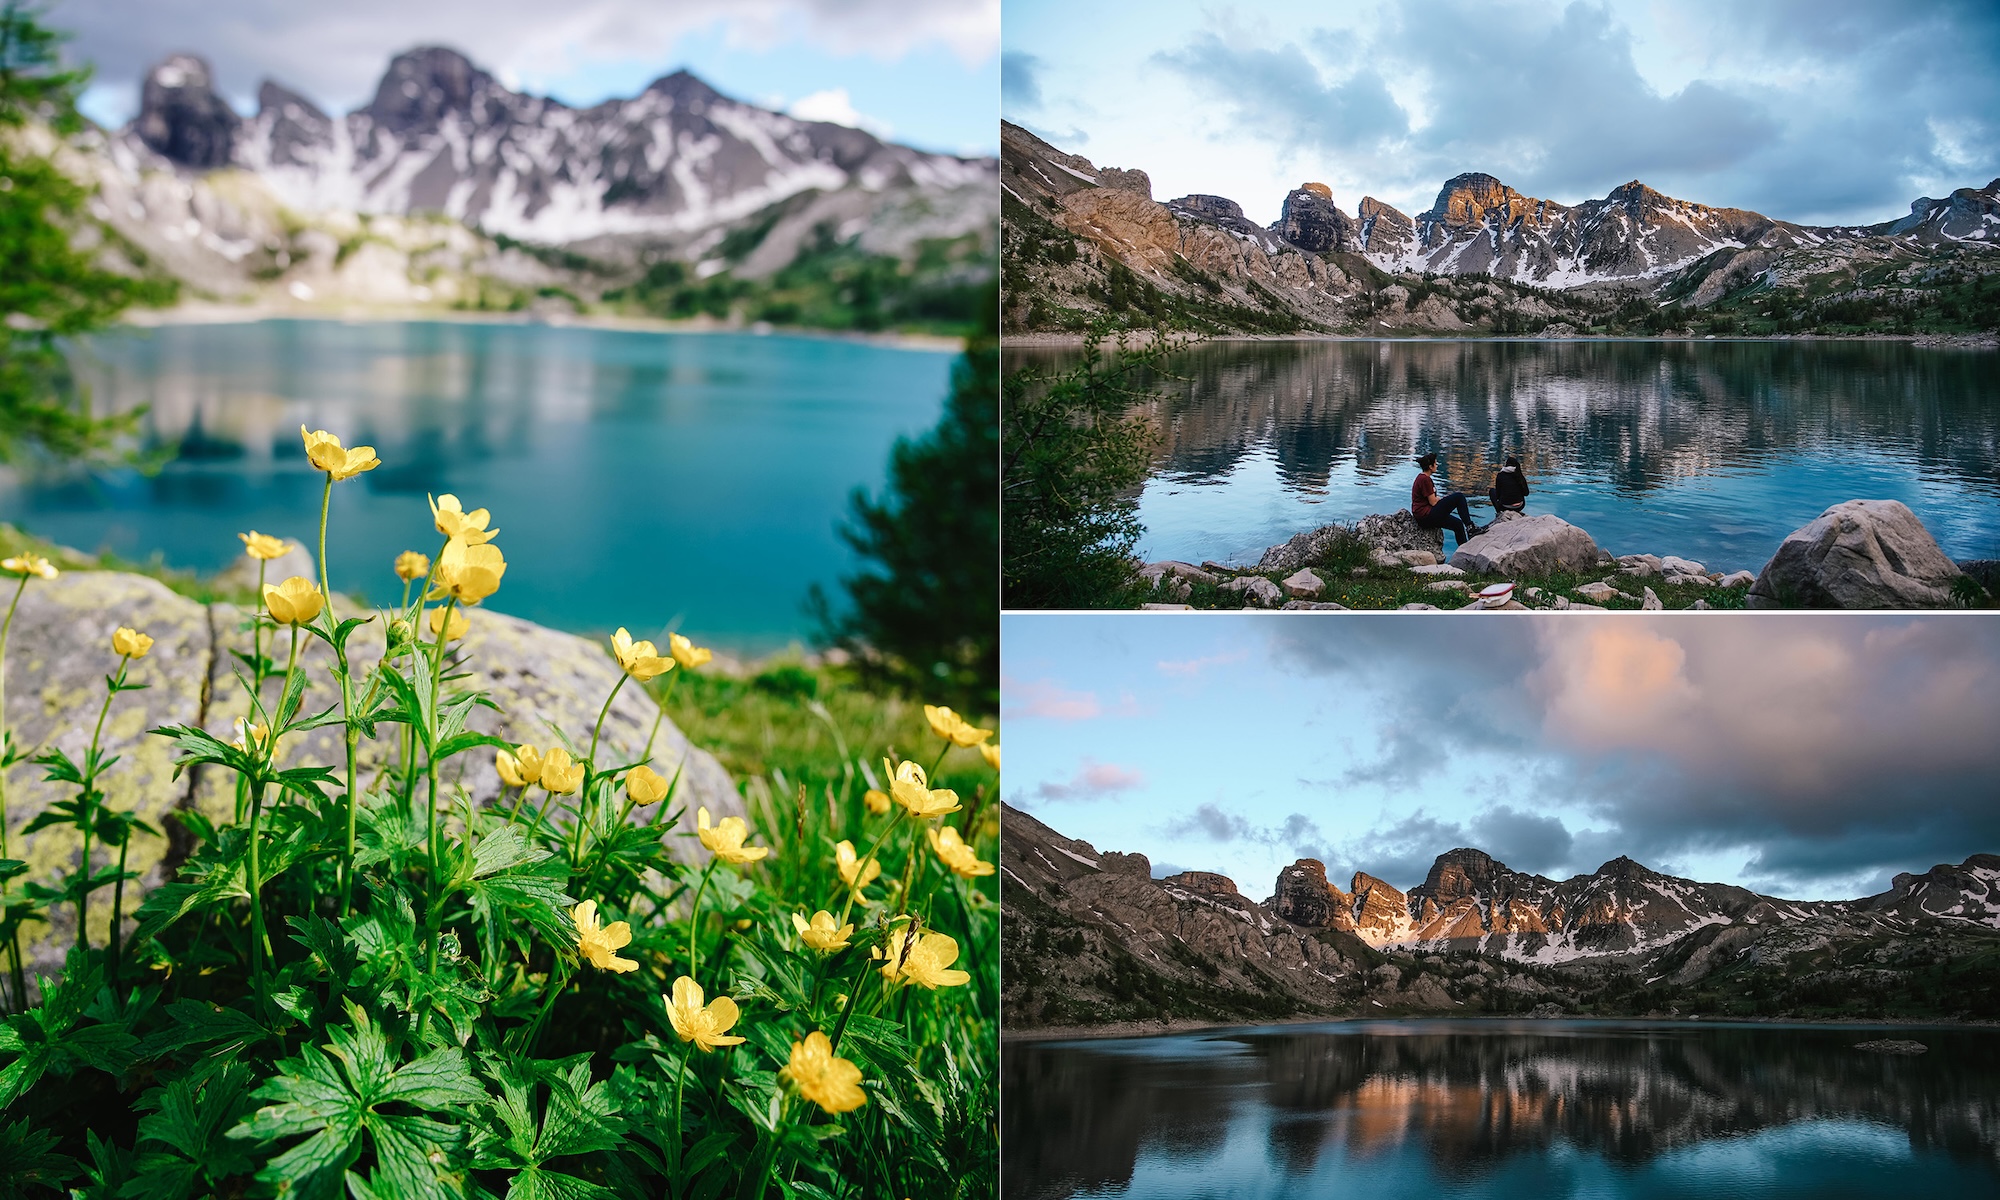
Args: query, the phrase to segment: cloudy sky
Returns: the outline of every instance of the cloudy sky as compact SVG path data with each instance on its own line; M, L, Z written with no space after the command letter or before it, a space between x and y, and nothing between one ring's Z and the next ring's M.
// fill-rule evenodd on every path
M1987 183L2000 174L2000 7L1989 0L1577 0L1252 0L1007 0L1002 61L1003 115L1102 165L1147 169L1160 200L1199 191L1232 197L1259 223L1275 220L1285 192L1306 180L1326 182L1349 214L1367 193L1414 214L1430 207L1443 180L1464 171L1489 172L1525 194L1575 204L1637 178L1673 196L1805 222L1874 222L1903 215L1914 198Z
M1179 868L1222 871L1253 897L1269 896L1278 870L1300 857L1319 858L1342 887L1360 869L1405 889L1422 881L1435 855L1460 845L1481 848L1515 868L1562 879L1624 854L1662 871L1800 899L1851 898L1886 890L1892 875L1999 849L2000 623L1971 616L1778 615L1718 620L1697 614L1504 620L1405 614L1332 620L1269 616L1198 618L1016 614L1003 618L1003 717L1010 803L1098 849L1146 852L1160 875Z
M212 62L222 93L247 115L261 79L271 77L341 114L368 102L391 56L416 45L455 46L510 86L580 105L635 94L651 81L684 65L726 94L807 117L858 125L925 149L988 154L997 150L1000 0L420 0L342 0L334 4L290 0L58 0L48 23L74 32L70 55L95 63L98 83L85 98L85 111L102 123L120 125L136 112L139 83L149 66L176 50L198 53Z

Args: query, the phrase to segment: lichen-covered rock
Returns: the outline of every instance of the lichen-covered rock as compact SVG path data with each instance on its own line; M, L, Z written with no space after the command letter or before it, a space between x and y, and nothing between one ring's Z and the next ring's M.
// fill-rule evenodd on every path
M1935 608L1951 606L1953 582L1962 575L1956 563L1945 555L1914 513L1897 500L1852 500L1830 507L1812 522L1789 535L1763 569L1745 599L1749 608L1790 607L1848 609Z
M1325 583L1320 577L1308 569L1301 569L1284 579L1281 585L1288 596L1294 599L1307 600L1315 599L1324 591Z
M101 780L110 809L132 812L177 838L178 825L162 821L172 809L193 807L216 818L234 815L233 776L213 768L198 768L174 780L171 744L148 730L183 723L231 740L250 705L237 676L249 671L231 652L253 649L248 611L229 604L203 605L147 577L114 572L76 571L26 588L7 648L6 716L20 744L83 756L104 691L103 678L118 666L110 641L117 626L131 626L155 639L149 655L132 663L130 679L148 686L116 697L104 726L103 747L120 759ZM499 613L473 608L467 635L453 649L471 674L459 684L488 692L500 711L476 709L470 726L515 742L551 746L551 723L581 748L588 745L598 712L621 674L606 652L590 641ZM670 720L660 721L651 764L666 776L683 772L673 804L686 810L676 832L691 833L698 804L718 815L742 814L742 800L715 757L692 746ZM629 684L620 690L606 717L600 756L623 764L639 760L659 708L643 689ZM66 787L41 781L42 770L22 764L6 773L7 824L13 830L68 793ZM31 864L30 878L46 879L75 861L79 840L65 828L50 828L8 848ZM338 725L293 735L280 750L280 765L329 764L344 772L345 757ZM477 803L495 799L500 787L492 752L472 751L450 760L440 784L464 787ZM318 638L301 637L301 665L309 672L305 711L339 705L340 697L326 671L331 652ZM141 835L131 846L129 866L144 877L126 893L128 914L172 861L167 840ZM53 966L74 936L68 906L57 906L51 926L30 926L23 937L39 944L36 961ZM358 755L358 779L364 792L378 787L396 727L388 727ZM357 631L349 643L350 658L363 672L380 659L384 639L379 621ZM92 938L101 942L108 933L109 901L91 906ZM284 667L289 637L267 633L265 652ZM674 837L669 843L692 860L694 839ZM265 682L266 701L276 702L279 681Z
M1443 529L1427 529L1419 525L1407 508L1388 514L1373 514L1363 517L1354 528L1355 534L1373 549L1392 552L1416 550L1429 551L1439 556L1431 561L1443 561Z
M1600 550L1587 532L1555 516L1544 514L1494 526L1461 546L1450 559L1452 565L1477 574L1542 576L1558 571L1584 571L1598 565Z
M1348 528L1338 524L1331 524L1295 535L1285 543L1265 549L1256 566L1257 571L1271 573L1291 573L1309 564L1320 561L1338 543L1350 535Z

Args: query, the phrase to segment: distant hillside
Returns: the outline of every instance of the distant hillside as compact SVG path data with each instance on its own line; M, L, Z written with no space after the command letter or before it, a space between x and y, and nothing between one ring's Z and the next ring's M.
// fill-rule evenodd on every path
M1002 814L1003 990L1011 1028L1163 1019L1254 1020L1289 1015L1397 1012L1872 1017L2000 1019L2000 856L1982 854L1896 879L1890 892L1850 901L1796 902L1660 874L1624 857L1562 882L1512 870L1478 850L1460 848L1439 856L1423 883L1406 891L1361 873L1344 889L1327 882L1322 864L1304 859L1281 872L1269 902L1251 902L1224 876L1195 871L1154 880L1144 855L1099 852L1010 807Z
M1488 174L1462 174L1444 183L1432 208L1413 217L1369 196L1347 215L1324 184L1304 183L1286 196L1279 220L1264 228L1247 219L1237 201L1211 194L1156 202L1144 170L1097 167L1003 121L1002 277L1007 327L1017 332L1077 331L1096 323L1246 333L1448 334L1977 332L2000 329L2000 181L1914 202L1908 216L1866 227L1807 226L1669 197L1633 180L1603 198L1572 206L1524 196Z
M684 70L660 78L638 95L581 109L511 90L454 50L431 46L396 56L368 105L337 118L276 81L263 83L256 114L242 117L217 95L203 60L176 54L148 73L139 114L124 130L86 134L58 151L67 169L99 187L96 216L136 268L173 276L195 300L307 311L361 306L605 312L859 329L953 327L969 322L994 275L997 162L920 152L841 125L800 120L726 97Z

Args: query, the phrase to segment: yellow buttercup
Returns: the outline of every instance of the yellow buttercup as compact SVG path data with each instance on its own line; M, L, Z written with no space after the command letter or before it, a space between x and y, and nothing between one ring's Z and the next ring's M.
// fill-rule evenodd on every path
M995 873L995 864L979 860L973 848L964 843L957 829L946 826L941 829L926 830L928 840L934 852L954 873L967 878L983 877Z
M130 628L120 627L115 632L113 638L113 651L123 657L133 659L143 658L150 650L155 642L151 637Z
M670 1024L678 1037L706 1052L725 1046L740 1044L746 1039L738 1036L725 1036L738 1020L739 1012L736 1004L729 996L721 996L704 1005L704 991L691 977L684 975L676 979L670 997L665 997Z
M830 1113L838 1114L851 1111L865 1104L866 1096L860 1085L862 1073L854 1063L834 1055L830 1040L824 1032L814 1030L803 1041L792 1043L789 1061L780 1073L796 1087L800 1095Z
M262 560L271 560L282 556L290 547L284 540L252 530L238 535L244 544L246 553L251 557Z
M435 528L449 539L461 541L469 545L477 545L489 542L499 533L497 529L487 529L491 516L487 509L481 508L468 513L464 511L458 498L451 494L442 494L430 501Z
M578 932L580 953L597 968L623 973L639 969L638 962L617 956L615 951L631 942L631 932L627 922L619 921L606 926L599 926L596 901L584 900L571 911Z
M698 808L698 836L703 845L717 858L738 865L745 865L759 861L771 853L767 847L748 847L744 845L749 833L746 823L741 817L731 816L722 818L720 822L712 825L709 810L704 806Z
M325 597L311 580L301 576L293 576L276 585L266 585L263 594L267 610L275 622L287 625L300 625L311 621L320 613L325 603Z
M803 943L816 951L829 952L849 946L854 929L853 924L838 924L831 913L823 910L815 913L809 921L803 914L794 913L791 919Z
M624 627L619 627L611 637L611 645L621 669L635 681L646 682L675 667L675 659L660 656L652 641L634 641Z
M344 448L339 438L323 430L309 432L302 423L301 434L308 456L314 467L327 473L333 481L341 481L381 465L372 446L358 446L351 449Z

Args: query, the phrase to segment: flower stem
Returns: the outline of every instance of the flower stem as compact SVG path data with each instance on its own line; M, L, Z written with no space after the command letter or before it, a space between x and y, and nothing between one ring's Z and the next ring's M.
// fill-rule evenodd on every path
M585 811L590 802L597 773L595 759L603 727L611 704L630 676L622 673L602 706L594 728L589 751L584 762L585 772L579 795L574 846L571 857L575 868L581 870L584 840L587 826Z
M9 835L5 791L5 774L12 764L6 760L11 756L12 744L5 718L6 675L5 670L5 651L13 620L28 577L25 571L20 578L4 619L0 624L0 857L11 857L8 850ZM14 994L13 999L15 1010L24 1011L27 1007L26 984L18 933L16 929L10 932L10 965ZM4 910L5 903L11 894L11 882L0 886L0 910Z
M128 823L120 844L117 877L114 886L114 897L108 946L109 952L109 983L115 1007L123 1007L119 998L120 972L122 953L122 897L126 874L127 854L133 831Z
M896 818L876 839L866 854L857 865L855 879L860 880L866 878L867 864L875 860L877 851L885 839L898 828L909 814L907 809L901 809ZM835 926L844 925L860 890L858 886L849 889L847 901Z
M77 910L78 918L77 945L87 951L87 903L91 886L90 841L97 805L95 784L98 766L98 754L103 726L113 699L124 681L131 659L122 655L118 674L108 686L105 699L96 722L86 755L80 809L82 844Z
M249 830L247 882L251 900L252 932L252 977L259 1003L260 1015L268 1015L267 985L264 974L265 956L269 954L266 935L261 895L260 850L260 827L265 785L260 780L253 785Z
M697 971L696 942L697 937L699 905L717 861L713 855L704 871L692 904L689 919L689 976L699 983Z

